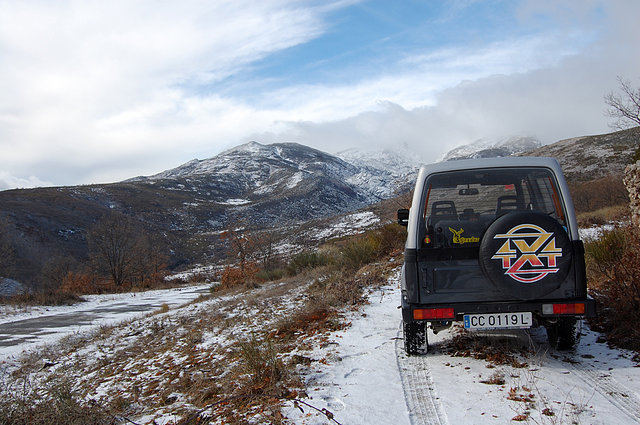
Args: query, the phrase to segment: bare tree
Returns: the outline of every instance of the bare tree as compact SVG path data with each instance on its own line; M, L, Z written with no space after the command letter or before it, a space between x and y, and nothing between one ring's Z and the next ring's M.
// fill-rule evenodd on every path
M245 233L241 233L243 229L235 229L231 228L222 233L221 238L224 240L228 241L228 253L229 257L237 259L239 264L240 270L244 272L249 256L253 251L252 246L253 244L249 237L247 237Z
M166 253L168 250L164 241L160 236L146 232L136 238L135 251L132 260L132 271L139 284L143 284L151 279L164 276L169 261L169 257Z
M78 263L72 256L58 256L50 259L45 263L42 269L40 286L42 290L54 292L62 287L65 279L70 273L75 271L78 267Z
M15 262L15 251L9 233L9 225L7 220L0 218L0 277L8 277L11 273L11 269Z
M606 114L616 120L609 126L614 129L621 130L636 126L640 126L640 88L636 88L632 87L631 82L618 76L619 88L618 92L611 92L605 96L605 102L608 107Z
M116 214L105 217L91 229L88 236L89 248L96 266L97 271L105 274L110 277L114 284L121 286L130 278L133 271L132 265L134 261L135 250L139 233L137 226L134 225L132 220L122 215L114 215Z
M269 271L276 269L280 265L278 253L276 251L275 246L277 239L273 231L267 230L254 236L252 241L254 246L255 251L257 251L257 256L264 270Z

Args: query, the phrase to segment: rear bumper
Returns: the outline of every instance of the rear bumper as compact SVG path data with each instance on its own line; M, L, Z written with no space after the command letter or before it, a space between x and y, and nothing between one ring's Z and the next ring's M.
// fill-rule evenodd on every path
M571 299L535 301L509 302L481 303L422 304L407 304L403 303L402 308L403 321L407 323L417 321L462 321L465 314L505 313L532 312L535 317L542 319L551 319L563 317L592 317L596 315L596 301L590 297L585 299ZM433 318L427 319L416 319L415 316L425 317L425 313L414 315L414 310L427 310L427 318L430 310L434 311ZM453 317L447 313L453 310Z

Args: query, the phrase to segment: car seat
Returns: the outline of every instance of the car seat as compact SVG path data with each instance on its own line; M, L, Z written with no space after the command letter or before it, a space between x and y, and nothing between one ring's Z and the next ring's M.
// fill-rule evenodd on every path
M458 220L457 210L453 201L437 201L433 203L432 208L431 214L432 220Z
M463 221L475 221L479 220L480 216L480 214L475 212L473 208L465 208L460 216L460 220Z
M506 195L498 198L497 202L496 211L496 216L500 216L512 211L516 210L521 209L520 204L516 196L512 195Z

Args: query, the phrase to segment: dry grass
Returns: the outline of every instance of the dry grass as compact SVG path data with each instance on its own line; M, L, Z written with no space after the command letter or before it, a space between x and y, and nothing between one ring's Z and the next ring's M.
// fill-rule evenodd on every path
M640 319L640 229L630 225L626 225L604 232L600 239L588 242L585 246L587 257L590 293L597 300L599 307L598 317L590 319L589 323L592 329L605 333L607 341L614 345L640 352L640 331L636 325Z
M382 232L350 242L352 249L348 265L320 261L317 268L305 267L297 276L269 283L243 282L218 288L215 293L175 310L163 308L143 318L115 327L101 328L90 338L79 338L25 358L18 366L5 375L5 383L0 390L1 399L10 400L0 412L0 423L10 423L14 417L8 406L15 404L19 388L28 382L29 393L20 415L26 417L37 416L39 405L56 397L56 384L64 375L69 383L67 405L85 415L82 423L108 423L116 417L127 418L144 417L150 422L162 416L173 415L176 423L207 423L211 421L228 424L261 423L286 423L280 412L284 401L303 397L306 392L297 372L300 366L309 366L313 360L298 354L302 347L310 348L322 338L322 334L347 327L339 312L344 308L355 309L367 302L367 288L385 283L387 274L396 264L386 262L363 264L364 259L381 259L392 246ZM60 409L51 412L50 423L70 423ZM370 257L371 238L378 240L375 255ZM366 249L353 248L362 242Z
M495 371L488 379L479 381L482 383L490 385L504 385L505 383L505 377L503 372L501 371Z
M116 422L116 417L110 410L94 404L84 402L78 392L74 390L72 382L64 377L34 387L32 382L27 378L10 382L3 381L3 396L0 400L0 423L4 424L31 425L47 425L58 423L83 425L88 423L95 424L111 424Z
M616 205L599 208L593 211L582 212L577 215L577 220L580 227L589 227L593 225L602 225L613 222L620 222L627 221L630 216L630 211L628 205L624 204Z
M80 302L84 302L83 298L77 295L63 292L42 291L39 292L19 294L11 297L0 297L0 303L16 306L26 306L47 305L51 306L70 305Z
M487 361L492 368L498 365L506 365L516 368L524 368L528 367L528 363L522 360L529 357L532 349L529 344L525 345L518 339L510 337L502 337L482 335L467 331L458 327L453 338L446 343L444 347L448 354L454 357L470 357L476 359Z

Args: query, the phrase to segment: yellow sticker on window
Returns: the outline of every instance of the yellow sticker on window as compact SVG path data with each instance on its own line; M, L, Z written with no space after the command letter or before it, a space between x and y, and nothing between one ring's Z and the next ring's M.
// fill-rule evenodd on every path
M453 234L453 243L456 244L477 243L481 242L479 237L465 237L461 236L464 231L463 227L458 230L452 229L454 228L449 227L449 229Z

